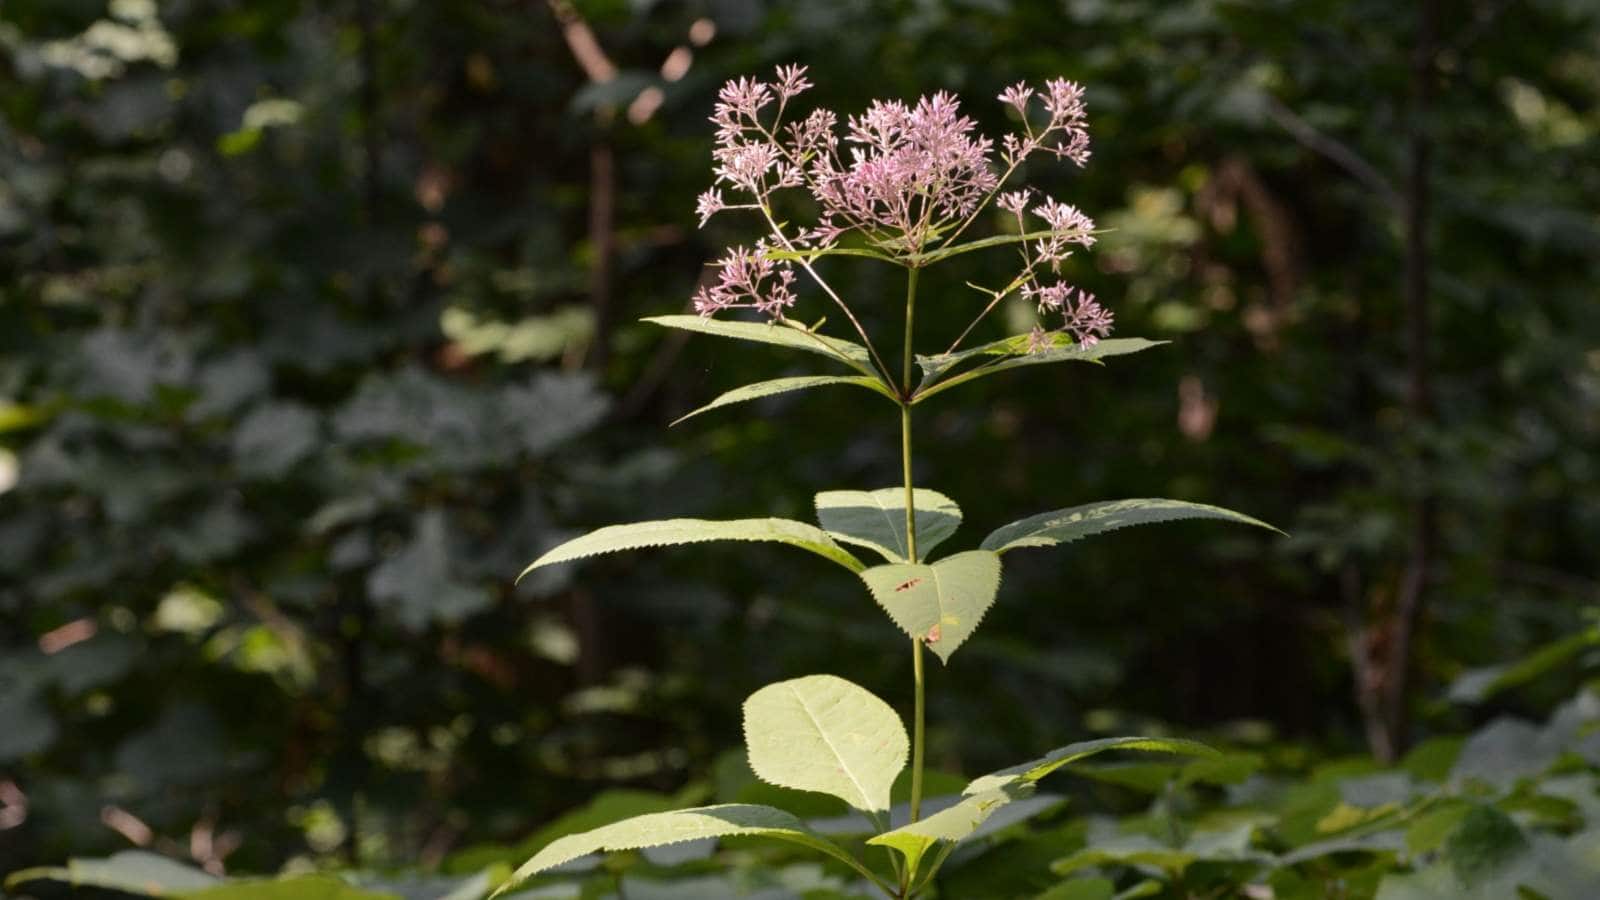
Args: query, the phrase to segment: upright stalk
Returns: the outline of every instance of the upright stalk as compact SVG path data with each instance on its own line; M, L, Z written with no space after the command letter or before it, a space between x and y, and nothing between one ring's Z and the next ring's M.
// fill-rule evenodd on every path
M908 562L915 564L917 560L915 516L912 467L911 412L914 318L915 300L919 269L912 267L908 271L901 396L902 466L904 488L905 525ZM914 696L912 766L910 804L910 822L917 822L920 817L924 760L925 702L925 686L922 642L919 636L912 636Z

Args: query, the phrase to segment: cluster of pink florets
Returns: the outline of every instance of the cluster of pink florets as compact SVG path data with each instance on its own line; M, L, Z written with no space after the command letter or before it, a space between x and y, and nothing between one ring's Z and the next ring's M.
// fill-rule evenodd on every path
M1050 80L1039 90L1019 82L998 97L1018 112L1022 130L1004 136L998 148L962 113L957 97L943 91L909 105L899 101L874 101L862 115L849 117L841 137L838 115L824 108L786 119L790 101L811 87L804 66L779 66L772 82L740 77L723 85L711 120L716 127L715 186L698 197L696 211L702 225L723 209L743 209L761 212L771 233L752 248L734 247L720 263L717 281L697 291L695 310L708 316L727 308L750 307L778 319L793 303L795 252L827 247L853 231L878 251L908 259L955 239L990 201L1014 215L1025 233L1030 215L1042 223L1041 236L1022 245L1023 268L1009 289L1035 303L1040 313L1060 314L1063 325L1052 331L1036 329L1033 341L1048 343L1053 333L1069 334L1079 345L1089 345L1110 333L1112 317L1092 296L1052 279L1074 248L1093 245L1094 221L1074 207L1025 189L995 196L1007 177L1031 154L1042 151L1083 166L1090 156L1082 87L1064 79ZM806 190L820 212L815 225L789 232L772 216L772 195L785 188ZM724 196L725 189L744 196L730 203Z

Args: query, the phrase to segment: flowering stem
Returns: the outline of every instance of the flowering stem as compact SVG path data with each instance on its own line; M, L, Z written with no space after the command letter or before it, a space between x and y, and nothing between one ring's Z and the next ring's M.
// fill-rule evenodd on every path
M912 392L911 378L914 355L913 344L915 299L919 270L911 267L908 272L902 379L901 423L902 429L902 467L905 495L905 524L908 562L915 564L917 560L914 496L913 488L910 397ZM913 741L910 804L910 822L916 822L920 818L924 761L925 709L925 684L921 636L912 636L914 692Z
M945 352L945 356L953 353L962 342L988 313L992 311L998 303L1024 282L1026 274L1031 271L1031 267L1022 274L1018 276L1004 289L994 293L992 299L976 317L967 326Z
M863 341L886 382L890 382L890 370L881 358L867 333L852 311L837 294L815 271L808 260L801 256L796 256L797 260L818 286L838 305ZM774 235L786 250L793 254L798 252L773 217L767 205L763 202L759 208Z

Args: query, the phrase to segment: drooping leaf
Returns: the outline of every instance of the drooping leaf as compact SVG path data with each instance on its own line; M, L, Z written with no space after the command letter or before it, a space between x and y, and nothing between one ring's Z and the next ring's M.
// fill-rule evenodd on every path
M751 769L763 780L781 787L829 794L864 812L887 812L893 783L907 762L910 743L900 719L888 704L852 682L830 675L814 675L771 684L753 693L744 703L744 728Z
M998 555L988 550L976 550L956 554L931 564L893 564L873 567L860 573L874 597L896 623L914 639L921 640L945 663L959 646L971 635L994 600L1000 584L1001 565Z
M646 317L642 320L665 327L730 338L774 345L820 354L846 364L866 375L874 375L870 354L866 347L849 341L822 335L791 323L764 323L724 320L688 315Z
M1212 519L1237 522L1277 531L1273 526L1243 514L1215 506L1168 499L1141 498L1094 503L1043 513L1014 522L995 530L985 538L981 547L999 553L1026 547L1047 547L1130 526L1188 519Z
M792 520L773 518L753 518L721 521L690 519L658 520L605 527L557 546L534 561L519 575L519 579L537 568L596 555L635 549L715 541L743 541L783 543L813 552L858 573L866 567L849 552L838 546L828 534L815 526Z
M523 864L490 896L498 896L541 872L594 852L639 849L675 844L693 840L738 836L766 837L795 843L824 853L859 869L859 864L841 848L811 831L795 816L773 807L743 804L725 804L638 816L584 833L560 838L546 846Z
M1562 669L1569 661L1595 646L1600 646L1600 628L1591 628L1545 645L1518 661L1468 670L1457 678L1448 689L1448 700L1464 704L1480 703L1506 690L1534 680L1550 672Z
M71 859L65 867L28 869L16 872L5 878L5 889L10 892L22 892L28 885L43 882L57 882L77 888L98 888L140 895L170 895L209 887L222 883L218 877L163 856L143 850L123 850L103 859Z
M672 424L676 425L694 416L721 407L771 396L778 394L832 385L852 385L868 389L895 401L895 395L878 378L869 376L798 376L767 380L742 386L721 394L711 402L676 419Z
M989 790L968 794L955 805L915 822L870 838L867 844L894 848L903 855L911 872L916 873L926 852L938 843L957 843L969 837L996 811L1007 804L1029 796L1033 790L1031 783L1011 782Z
M836 490L817 493L815 500L819 521L824 529L839 541L873 549L892 563L908 562L905 520L905 493L903 488L884 488L873 491ZM918 556L919 561L956 531L962 519L961 509L946 496L930 490L914 489L913 500Z
M977 778L968 785L965 794L972 795L992 790L1014 782L1035 783L1063 766L1110 751L1133 751L1167 753L1201 757L1222 758L1221 752L1199 742L1185 739L1136 736L1099 739L1071 744L1057 749L1040 758Z
M934 381L926 378L913 394L912 403L918 403L945 390L981 377L1021 367L1061 362L1097 362L1104 358L1134 353L1165 343L1141 338L1114 338L1100 341L1091 347L1083 348L1077 345L1045 349L1030 353L1010 354L953 376L943 377L953 366L938 366L938 357L931 358L930 364L938 367L941 374L941 380ZM1010 338L1001 343L1013 342L1016 338Z

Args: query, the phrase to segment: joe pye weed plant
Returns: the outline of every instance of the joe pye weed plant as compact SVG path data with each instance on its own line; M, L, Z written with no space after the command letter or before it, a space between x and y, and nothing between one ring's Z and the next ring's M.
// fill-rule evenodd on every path
M763 686L743 704L749 767L771 785L832 795L866 816L876 832L865 844L886 854L862 856L816 832L794 814L767 805L727 804L645 815L554 841L522 865L501 889L586 854L729 836L760 836L802 845L846 865L889 897L910 898L927 892L950 852L998 809L1030 795L1041 778L1088 757L1111 750L1210 755L1208 747L1186 740L1132 736L1082 742L971 781L956 802L924 816L925 657L930 652L948 665L997 597L1006 553L1049 547L1129 525L1204 517L1269 527L1253 518L1217 507L1165 499L1131 499L1087 504L1033 515L995 529L975 548L931 558L962 521L954 500L913 483L914 413L923 402L968 382L1024 366L1101 360L1145 350L1158 342L1112 337L1113 316L1093 296L1061 280L1062 262L1095 242L1095 223L1075 207L1008 182L1027 158L1046 155L1081 166L1090 158L1082 87L1063 79L1008 88L998 99L1014 111L1019 126L996 142L977 134L954 96L941 92L915 102L879 101L844 121L825 108L798 115L794 101L810 87L804 67L784 66L769 81L741 78L724 85L715 108L715 185L698 200L699 220L734 211L752 216L764 229L759 240L727 251L714 281L695 295L695 315L651 317L657 325L816 354L850 371L761 381L729 391L690 415L783 392L842 384L877 394L899 417L903 481L896 487L823 491L814 498L818 524L769 517L722 521L672 519L606 527L551 549L527 570L620 550L711 541L767 541L804 549L851 571L910 642L911 734L889 703L834 675L810 675ZM923 270L960 255L983 250L1015 253L1020 266L1008 283L979 287L973 320L941 353L915 354L916 309ZM891 367L855 312L849 286L830 283L817 266L833 256L851 256L899 267L906 273L901 365ZM1010 296L1034 304L1040 320L1029 333L964 347L986 316ZM790 317L805 283L849 325L849 337L827 335ZM817 219L804 228L782 219L777 202L787 191L807 194ZM992 205L1016 223L1014 232L972 240L968 229ZM909 808L891 811L891 787L910 761ZM752 308L769 322L720 320L717 313Z

